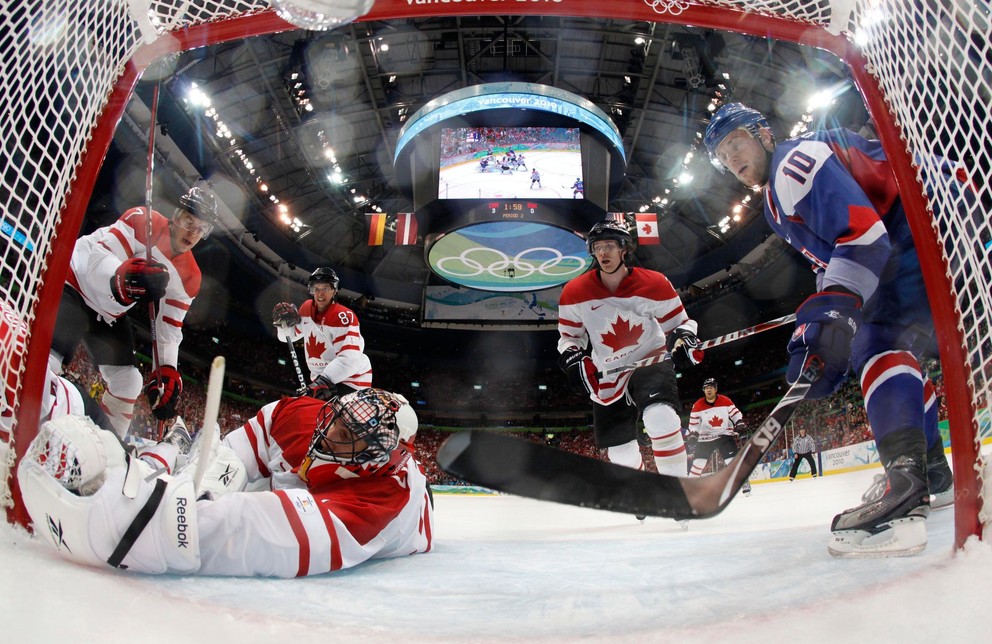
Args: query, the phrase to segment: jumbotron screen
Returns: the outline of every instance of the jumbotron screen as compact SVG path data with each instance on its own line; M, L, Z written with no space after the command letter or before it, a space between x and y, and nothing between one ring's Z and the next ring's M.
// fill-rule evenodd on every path
M486 127L441 128L438 199L583 199L584 189L579 129L555 127Z

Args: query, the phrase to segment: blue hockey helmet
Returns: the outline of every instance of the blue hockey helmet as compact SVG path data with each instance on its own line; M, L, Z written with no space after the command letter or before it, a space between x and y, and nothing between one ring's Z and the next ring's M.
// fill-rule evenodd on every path
M742 127L757 139L760 128L771 128L762 113L739 103L728 103L719 108L711 118L704 135L704 143L710 159L714 166L722 172L726 170L725 166L716 158L716 150L722 141L732 132Z

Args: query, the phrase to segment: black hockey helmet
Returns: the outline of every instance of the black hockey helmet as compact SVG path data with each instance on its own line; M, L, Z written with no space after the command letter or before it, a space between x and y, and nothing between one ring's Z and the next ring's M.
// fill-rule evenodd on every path
M210 227L204 229L203 236L208 235L219 222L216 199L212 193L199 186L193 186L189 191L180 197L179 204L174 216L178 217L181 212L187 212Z
M711 385L715 389L717 389L717 381L713 378L708 378L703 381L702 388L710 387Z
M329 284L336 292L339 288L340 281L335 271L328 267L320 267L313 271L310 276L307 285L309 291L315 283L324 283Z
M633 252L634 247L633 238L625 224L612 219L607 219L594 225L587 234L586 238L588 253L593 256L593 246L596 241L607 240L613 240L618 242L623 251Z

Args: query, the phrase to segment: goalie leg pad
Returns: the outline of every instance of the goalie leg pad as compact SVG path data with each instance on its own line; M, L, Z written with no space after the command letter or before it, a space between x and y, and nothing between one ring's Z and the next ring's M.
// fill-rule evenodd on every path
M156 491L156 481L149 482L137 477L137 489L133 499L123 494L129 467L116 467L110 470L102 487L92 496L78 496L65 488L36 461L25 459L19 467L18 477L25 506L34 524L36 533L45 536L61 555L70 560L93 566L106 566L114 553L123 554L119 567L146 573L191 573L197 571L200 563L195 501L192 483L188 477L175 478L164 476L159 479L161 499L153 508L148 502ZM138 516L148 506L151 513L143 529L129 531ZM132 542L121 547L126 534Z
M872 532L864 530L835 531L827 549L832 556L840 558L870 558L912 556L924 550L927 542L926 517L911 516L894 520L884 525L882 531Z

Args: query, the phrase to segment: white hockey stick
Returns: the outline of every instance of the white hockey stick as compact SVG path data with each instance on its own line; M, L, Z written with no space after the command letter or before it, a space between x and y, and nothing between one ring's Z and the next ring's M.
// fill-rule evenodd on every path
M709 340L701 342L698 348L704 350L732 342L795 321L796 315L792 313L754 326L732 332L728 334ZM669 354L667 353L647 358L625 365L618 366L599 373L599 377L610 375L657 363L667 358Z
M224 356L216 356L212 363L209 376L205 406L204 421L196 442L200 444L196 467L193 479L194 489L198 496L202 481L211 460L210 455L218 418L222 386L226 362Z

